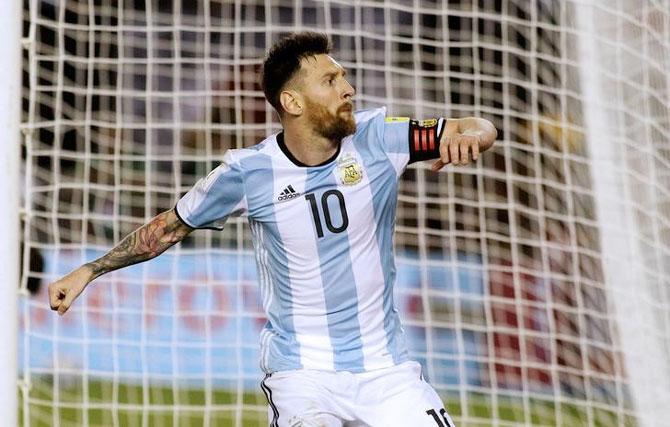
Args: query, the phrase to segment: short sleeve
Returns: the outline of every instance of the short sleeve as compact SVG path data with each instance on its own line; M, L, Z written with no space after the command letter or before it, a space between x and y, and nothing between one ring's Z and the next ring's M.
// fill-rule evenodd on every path
M409 117L384 117L383 122L383 137L384 149L389 153L402 154L409 155L409 146L408 142L410 119Z
M409 162L410 158L408 140L410 118L406 117L383 117L381 124L383 129L382 138L382 142L383 148L386 152L387 156L393 165L398 175L402 174Z
M177 215L184 223L193 228L207 228L222 229L228 218L234 216L245 215L247 211L246 200L244 189L243 174L239 164L234 158L234 151L229 149L224 156L223 162L206 176L198 181L177 203L175 210Z

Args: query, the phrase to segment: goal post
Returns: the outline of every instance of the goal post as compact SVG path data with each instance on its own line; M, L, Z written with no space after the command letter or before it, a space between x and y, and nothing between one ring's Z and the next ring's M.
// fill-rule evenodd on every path
M384 0L380 1L236 0L148 1L31 0L23 3L23 40L8 7L2 10L3 60L17 67L0 67L0 84L9 91L23 69L23 117L11 94L4 96L0 149L9 214L0 218L0 232L24 244L21 268L2 268L4 283L13 298L18 289L18 369L13 355L2 356L0 372L19 372L18 403L3 391L0 411L18 406L22 425L208 425L267 426L267 403L260 389L259 334L265 320L251 233L245 218L230 219L223 231L199 230L158 258L98 278L61 318L48 309L47 283L101 254L157 213L172 208L179 197L220 162L226 149L250 147L281 128L260 89L257 74L268 46L288 31L324 30L334 42L334 57L347 69L358 109L386 105L389 115L418 118L479 116L492 120L500 132L496 145L468 167L451 167L434 174L425 163L410 164L399 183L395 241L397 282L394 298L405 328L411 357L418 360L458 425L518 426L654 426L669 418L670 390L670 4L651 0L531 1ZM2 265L18 265L18 248L0 253ZM16 376L3 375L3 385L16 392ZM2 328L6 342L16 342L15 328ZM19 232L18 211L23 213L23 236Z
M4 240L0 252L0 287L6 297L2 310L2 328L0 328L0 340L4 348L0 357L0 371L2 375L0 381L0 411L3 415L3 421L9 425L17 425L18 331L18 301L20 257L20 221L19 217L21 200L20 162L21 84L21 27L22 7L20 2L11 2L0 10L0 40L4 40L0 47L0 56L6 64L0 68L0 169L3 175L0 181L0 193L4 198L4 207L0 222L0 236Z
M635 23L613 14L631 12L625 4L617 5L617 10L609 12L585 3L577 5L576 22L579 33L580 79L584 98L583 108L597 210L600 226L600 240L604 276L615 319L623 355L620 368L627 372L630 383L630 393L640 426L653 426L670 417L670 360L667 352L670 347L670 298L670 281L667 276L668 269L661 266L669 262L667 221L670 210L667 188L656 188L667 186L670 145L670 112L668 108L670 81L667 76L670 64L669 40L656 44L652 37L670 35L667 11L665 17L650 5L644 5L637 16L645 18L658 33L642 33ZM633 97L624 95L631 85L639 85L640 95ZM624 117L633 109L639 109L641 116L631 122ZM665 105L656 104L653 99L658 96L666 101ZM660 48L659 64L654 64L653 58ZM662 117L657 125L651 117ZM648 304L657 299L659 306ZM612 70L618 78L612 78Z

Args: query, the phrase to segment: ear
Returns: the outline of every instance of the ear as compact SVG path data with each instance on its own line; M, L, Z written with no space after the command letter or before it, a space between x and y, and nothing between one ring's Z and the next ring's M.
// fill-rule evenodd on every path
M280 102L285 112L289 114L295 116L300 116L303 112L303 106L304 104L302 98L299 93L293 90L283 90L280 95Z

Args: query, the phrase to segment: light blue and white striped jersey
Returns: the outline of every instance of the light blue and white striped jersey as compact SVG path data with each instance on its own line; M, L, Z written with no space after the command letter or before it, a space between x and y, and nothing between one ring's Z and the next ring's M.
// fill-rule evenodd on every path
M222 164L201 180L176 204L177 215L188 225L195 228L222 228L227 218L236 215L247 215L252 233L263 301L268 321L261 334L261 367L266 373L295 369L344 370L352 372L362 372L391 366L409 360L403 330L394 306L392 293L395 277L393 238L397 198L398 178L409 162L409 119L385 119L385 108L356 111L357 132L343 140L335 158L325 164L311 167L298 165L281 146L282 134L273 135L254 147L227 151Z

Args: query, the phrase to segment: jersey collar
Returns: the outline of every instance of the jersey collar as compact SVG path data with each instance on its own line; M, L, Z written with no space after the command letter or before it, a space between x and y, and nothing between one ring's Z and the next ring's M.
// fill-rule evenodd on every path
M301 167L317 167L324 166L332 162L337 158L339 154L341 149L342 143L338 144L337 149L333 156L321 163L316 165L307 165L303 163L293 156L293 155L289 150L285 143L284 136L284 132L280 132L276 137L277 142L279 147L286 157L295 165Z

